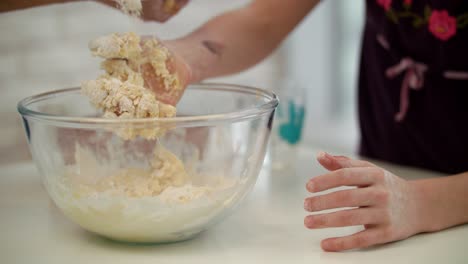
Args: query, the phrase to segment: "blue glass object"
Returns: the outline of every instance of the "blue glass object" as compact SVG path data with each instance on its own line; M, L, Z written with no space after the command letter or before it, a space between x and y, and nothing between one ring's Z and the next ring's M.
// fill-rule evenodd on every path
M279 117L284 118L286 122L280 123L279 132L279 136L284 140L290 144L293 145L297 144L301 138L301 134L304 122L305 110L304 106L299 105L299 106L294 103L295 102L291 100L287 102L288 104L288 109L286 117L281 104L280 103L279 110Z

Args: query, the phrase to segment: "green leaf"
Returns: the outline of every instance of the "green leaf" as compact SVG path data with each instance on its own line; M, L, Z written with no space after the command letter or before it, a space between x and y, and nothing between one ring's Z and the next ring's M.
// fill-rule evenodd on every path
M466 27L468 24L468 18L466 18L463 20L457 21L457 27L461 29L462 28Z
M432 12L431 8L427 5L426 5L424 9L424 19L426 22L429 21L429 17L430 17Z
M425 21L423 19L419 18L415 18L413 21L413 26L417 28L418 28L425 24Z
M458 23L462 23L467 20L468 20L468 13L464 13L466 14L463 14L459 16L456 18L457 22Z
M387 17L393 22L396 24L400 23L399 22L399 20L397 16L393 10L394 9L389 9L386 13Z

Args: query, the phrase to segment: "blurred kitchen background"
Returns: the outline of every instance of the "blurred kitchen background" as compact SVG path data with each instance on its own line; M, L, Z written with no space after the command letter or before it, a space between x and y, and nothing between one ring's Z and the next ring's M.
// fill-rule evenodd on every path
M156 34L162 39L175 38L191 31L210 18L227 10L242 6L249 2L245 0L192 0L190 4L175 17L165 24L139 22L122 14L118 11L92 2L87 2L44 7L22 11L0 14L0 164L30 159L20 117L16 109L17 102L24 97L50 90L78 86L80 81L95 78L99 71L99 60L90 56L87 47L88 41L102 35L114 32L134 31L139 33ZM363 22L364 1L333 0L322 2L315 12L311 13L272 56L252 69L234 76L225 77L215 80L225 82L249 85L288 93L288 87L281 87L283 83L288 83L306 91L306 117L301 143L338 152L354 152L358 142L358 136L355 99L361 27Z

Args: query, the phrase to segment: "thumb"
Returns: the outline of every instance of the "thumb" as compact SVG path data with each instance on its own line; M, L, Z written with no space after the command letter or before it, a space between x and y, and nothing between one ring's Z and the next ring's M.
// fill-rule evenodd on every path
M352 159L348 157L344 156L334 156L322 151L320 151L317 155L317 160L322 166L328 170L332 171L344 168L361 167L375 167L375 165L369 162L360 160Z

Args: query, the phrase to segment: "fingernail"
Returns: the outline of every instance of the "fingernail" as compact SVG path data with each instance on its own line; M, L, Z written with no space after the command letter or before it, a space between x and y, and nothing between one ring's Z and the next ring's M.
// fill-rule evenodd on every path
M310 229L311 227L311 218L308 216L304 218L304 226Z
M304 201L304 205L303 205L305 210L308 211L308 202L306 198Z
M325 152L323 151L319 151L316 156L318 160L319 159L325 159L325 160L329 159L329 155Z
M306 187L308 191L313 192L314 190L314 186L313 182L309 181L306 186Z
M326 152L324 152L324 155L326 159L331 160L337 157Z
M326 152L322 151L320 151L317 155L317 160L324 165L331 165L333 163L334 157Z

